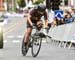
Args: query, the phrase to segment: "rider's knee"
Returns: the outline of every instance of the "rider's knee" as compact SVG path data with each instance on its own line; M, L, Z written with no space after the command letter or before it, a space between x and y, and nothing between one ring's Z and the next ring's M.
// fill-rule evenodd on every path
M26 34L29 35L31 34L31 31L27 31Z

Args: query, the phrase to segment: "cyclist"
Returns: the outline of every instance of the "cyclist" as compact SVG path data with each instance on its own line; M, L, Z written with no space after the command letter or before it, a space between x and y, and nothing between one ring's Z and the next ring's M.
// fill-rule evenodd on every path
M47 15L47 13L45 9L47 8L43 5L41 4L39 5L35 8L31 9L31 11L29 11L27 19L27 30L25 34L25 41L24 39L25 47L27 45L29 38L29 37L31 34L34 23L35 24L36 28L37 26L40 31L39 27L40 29L41 25L38 25L42 23L41 21L41 17L44 16L45 22L45 27L47 27L48 20Z

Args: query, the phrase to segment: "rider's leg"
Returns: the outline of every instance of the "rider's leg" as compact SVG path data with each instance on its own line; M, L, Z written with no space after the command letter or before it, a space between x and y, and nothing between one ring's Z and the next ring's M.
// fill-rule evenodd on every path
M25 41L24 39L25 44L27 44L32 31L32 28L28 27L30 28L27 28L27 30L25 34Z

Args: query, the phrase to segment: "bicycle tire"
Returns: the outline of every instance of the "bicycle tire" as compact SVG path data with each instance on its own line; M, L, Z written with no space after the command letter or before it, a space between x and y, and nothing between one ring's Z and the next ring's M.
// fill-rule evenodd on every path
M29 44L27 44L27 49L24 48L26 47L24 42L25 38L24 36L22 43L22 55L25 56L26 56L27 53L29 49ZM26 50L26 51L25 52L25 50Z
M40 50L42 42L42 38L41 37L37 38L35 38L35 35L32 39L32 50L31 48L32 52L32 56L35 57L37 56ZM38 41L39 38L39 41L38 48L36 52L35 54L34 48L35 42ZM37 48L36 46L35 48ZM36 39L36 40L35 41L35 39Z
M0 49L4 48L3 47L3 31L1 31L0 34Z

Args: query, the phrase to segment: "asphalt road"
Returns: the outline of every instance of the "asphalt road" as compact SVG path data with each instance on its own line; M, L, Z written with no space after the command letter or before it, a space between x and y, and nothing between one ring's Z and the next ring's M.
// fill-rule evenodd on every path
M8 20L8 24L7 24L3 26L4 36L4 48L2 49L0 49L0 60L75 60L75 48L68 49L68 48L59 47L55 45L51 45L53 44L43 42L41 49L38 56L35 58L33 58L31 53L31 49L29 49L27 56L22 56L21 49L22 41L25 31L25 26L26 26L25 22L26 18L25 20L23 19L16 18L14 19Z

